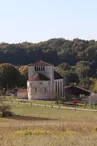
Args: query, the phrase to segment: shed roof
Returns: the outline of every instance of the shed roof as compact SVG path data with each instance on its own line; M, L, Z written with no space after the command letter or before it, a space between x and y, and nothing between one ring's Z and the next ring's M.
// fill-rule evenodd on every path
M65 86L64 89L69 92L73 94L80 95L81 94L90 95L91 91L81 87L72 85L68 85L70 86Z

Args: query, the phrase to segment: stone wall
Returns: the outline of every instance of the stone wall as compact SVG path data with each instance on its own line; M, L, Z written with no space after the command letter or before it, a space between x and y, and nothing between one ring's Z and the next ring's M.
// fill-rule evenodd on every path
M27 83L28 97L30 99L50 99L51 97L51 82L49 81L28 81Z
M50 99L55 97L56 95L58 98L63 97L63 79L58 79L54 80L54 66L52 65L50 66L46 66L42 67L44 68L44 70L40 70L40 69L36 71L35 66L29 66L28 69L28 80L27 84L28 96L29 99ZM51 80L47 81L31 81L31 77L35 74L37 73L40 73L49 78Z
M63 79L57 79L55 80L54 81L54 92L55 92L57 97L60 98L64 96L63 89Z
M54 66L45 66L45 70L43 71L35 71L35 66L29 66L28 69L28 79L30 80L33 75L37 73L40 73L44 75L52 80L54 79Z

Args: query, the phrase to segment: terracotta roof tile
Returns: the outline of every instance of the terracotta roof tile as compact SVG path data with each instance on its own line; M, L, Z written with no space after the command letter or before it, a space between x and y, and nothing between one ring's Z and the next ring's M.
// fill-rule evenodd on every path
M27 93L27 89L19 89L19 91L17 92Z

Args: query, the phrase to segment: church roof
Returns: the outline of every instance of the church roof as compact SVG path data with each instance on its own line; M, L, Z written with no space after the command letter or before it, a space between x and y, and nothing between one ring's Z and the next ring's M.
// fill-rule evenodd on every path
M33 66L52 66L52 65L48 63L41 60L40 61L33 63L29 64L30 67L30 65Z
M33 81L40 81L38 80L42 81L46 81L51 80L49 78L44 75L40 73L37 73L33 75L30 80ZM63 79L63 78L60 74L55 71L54 72L54 79Z
M60 74L55 71L54 72L54 79L63 79L63 78Z
M36 73L38 74L33 75L30 80L33 81L44 81L51 80L49 78L40 73Z

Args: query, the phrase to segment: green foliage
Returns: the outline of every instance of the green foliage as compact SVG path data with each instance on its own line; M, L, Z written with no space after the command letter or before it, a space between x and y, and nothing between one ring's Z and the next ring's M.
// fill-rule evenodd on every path
M20 74L18 70L17 71L16 67L8 63L4 63L0 64L0 85L4 88L6 89L8 87L14 87L18 85L20 80Z
M0 112L10 111L11 109L12 108L8 105L4 105L1 101L0 106Z
M0 62L8 62L15 65L22 65L24 66L19 69L21 75L20 80L21 78L21 86L25 86L25 85L27 78L27 67L25 66L24 65L41 60L43 60L52 64L59 67L58 72L66 78L67 76L67 81L65 82L71 83L75 81L73 81L73 76L77 76L79 76L78 77L81 83L83 79L84 84L86 79L91 77L96 78L97 76L97 70L96 72L97 64L97 41L93 40L87 41L88 40L83 40L76 38L71 41L63 38L57 38L59 39L54 38L47 41L42 42L33 44L34 43L25 42L17 44L13 44L3 43L0 44ZM7 83L4 83L4 80L3 82L3 87L5 87ZM76 81L75 77L74 78L76 83L77 82L78 84L78 81ZM2 76L0 72L0 74L0 79ZM72 76L72 80L71 77L71 75ZM1 83L0 86L1 88Z
M64 70L70 70L71 67L70 66L68 63L62 63L57 67L59 67Z
M64 79L64 83L65 85L74 84L76 83L76 85L79 81L78 75L74 72L71 70L66 70L66 71L62 69L59 67L55 68L56 71L63 76Z
M47 41L42 42L35 44L27 42L16 44L1 43L0 46L0 62L9 62L16 65L22 65L30 63L34 61L42 60L46 61L55 65L58 65L62 63L62 62L66 62L71 65L75 65L77 62L81 60L94 61L97 63L97 42L93 40L89 41L87 41L79 39L74 39L73 41L65 40L64 38L60 38L58 39L54 38ZM53 57L50 57L51 56Z
M26 65L22 66L19 68L19 71L21 74L22 75L27 79L28 77L28 66Z
M65 71L63 76L64 78L64 83L65 85L74 84L78 84L79 80L78 76L75 72L69 71Z
M77 63L75 71L81 80L82 79L88 77L92 74L90 74L91 72L91 63L88 61L81 61Z
M87 89L91 89L91 87L93 83L91 79L92 78L87 77L86 78L82 78L79 83L79 85Z
M26 87L26 83L28 78L28 66L26 65L22 66L19 68L19 71L21 75L20 82L21 80L20 86L22 86Z
M93 79L92 82L93 82L92 85L92 90L97 93L97 79Z

